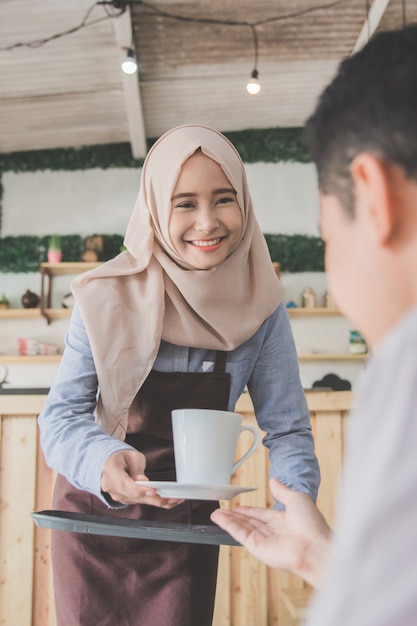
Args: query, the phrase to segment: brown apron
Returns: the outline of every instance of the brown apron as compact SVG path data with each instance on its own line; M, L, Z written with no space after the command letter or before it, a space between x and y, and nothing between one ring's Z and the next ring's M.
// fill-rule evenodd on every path
M52 557L57 626L211 626L213 613L217 571L218 546L169 542L52 531ZM159 372L152 370L130 407L126 442L145 454L147 462L146 474L150 480L176 480L172 442L171 410L175 408L209 408L227 410L230 390L230 374L225 372L226 354L218 351L214 371L205 373ZM75 488L58 474L54 495L53 509L124 518L200 524L210 524L210 514L219 504L212 501L186 501L170 510L146 505L132 505L119 510L110 509L97 498L89 493Z

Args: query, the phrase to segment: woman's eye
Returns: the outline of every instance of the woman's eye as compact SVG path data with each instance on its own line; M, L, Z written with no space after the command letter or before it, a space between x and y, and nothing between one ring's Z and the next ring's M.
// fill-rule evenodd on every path
M193 203L189 202L183 202L173 207L176 209L181 209L185 210L194 208L194 207Z
M227 197L222 197L217 200L217 203L220 204L225 204L236 201L234 197L226 196Z

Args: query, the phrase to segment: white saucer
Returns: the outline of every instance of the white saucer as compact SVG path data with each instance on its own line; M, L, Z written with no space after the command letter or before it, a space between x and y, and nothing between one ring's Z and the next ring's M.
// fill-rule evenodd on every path
M154 488L161 497L170 498L192 499L203 500L229 500L240 493L252 491L256 490L256 487L249 487L233 485L214 485L188 484L171 481L134 481L139 485Z

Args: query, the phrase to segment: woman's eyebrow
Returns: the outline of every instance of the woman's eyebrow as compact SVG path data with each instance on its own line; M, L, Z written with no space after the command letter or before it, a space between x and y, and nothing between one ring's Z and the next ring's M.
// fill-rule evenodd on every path
M171 200L174 200L179 198L194 197L198 194L197 193L189 192L183 192L185 193L180 193L173 196L172 196Z
M235 189L231 188L219 188L221 189L216 189L214 192L215 194L230 193L237 195L237 193Z
M199 194L196 192L182 192L184 193L179 193L173 196L172 196L171 200L175 200L180 198L184 198L195 197ZM213 191L214 195L226 193L231 193L236 195L238 193L232 188L220 188Z

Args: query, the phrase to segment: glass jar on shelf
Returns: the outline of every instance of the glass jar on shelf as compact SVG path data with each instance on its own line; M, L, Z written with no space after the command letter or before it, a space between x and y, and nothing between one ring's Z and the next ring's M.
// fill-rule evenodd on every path
M337 307L333 296L329 290L326 290L323 296L323 307L326 308L336 309Z
M302 295L302 307L307 308L312 308L316 307L316 295L312 287L307 287L303 290Z

